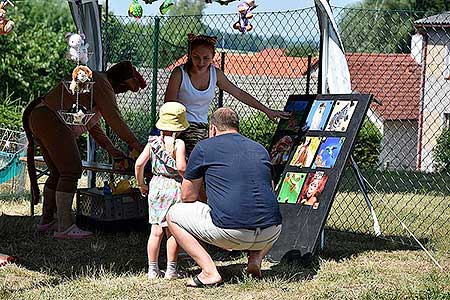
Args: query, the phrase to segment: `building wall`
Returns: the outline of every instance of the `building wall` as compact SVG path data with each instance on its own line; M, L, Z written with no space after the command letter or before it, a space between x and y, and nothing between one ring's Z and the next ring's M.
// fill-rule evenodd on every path
M444 128L444 114L450 112L450 81L446 80L449 61L449 51L448 46L450 39L447 31L440 29L428 32L429 36L427 50L427 60L426 64L423 103L423 117L422 126L420 162L420 169L429 172L435 171L432 151L436 144L436 140Z
M407 170L416 170L417 160L418 122L409 120L389 120L384 122L384 133L382 141L382 150L380 154L380 164L383 169Z

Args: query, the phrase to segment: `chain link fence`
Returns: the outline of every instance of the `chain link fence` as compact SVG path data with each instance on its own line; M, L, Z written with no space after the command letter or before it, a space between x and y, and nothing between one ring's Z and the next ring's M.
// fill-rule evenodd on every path
M373 93L377 102L372 104L353 154L367 180L368 190L380 223L383 236L406 243L413 243L394 215L404 222L416 236L432 248L449 250L450 189L449 185L450 145L450 80L450 43L449 39L450 13L425 14L418 12L367 10L335 8L334 14L340 29L349 65L354 93ZM231 27L237 20L237 15L222 15L143 17L138 21L128 17L109 15L102 21L105 67L124 59L132 60L148 83L148 87L138 93L128 93L119 97L119 104L125 119L141 141L145 142L155 123L158 109L162 103L170 74L174 67L186 61L187 45L187 33L215 35L218 39L214 64L222 69L230 80L271 108L282 109L290 94L317 94L318 80L319 29L315 8L307 8L293 11L270 13L255 13L252 22L254 29L243 35ZM347 168L341 180L340 188L327 222L328 229L372 235L372 219L351 169ZM217 90L211 110L223 105L234 108L239 113L244 134L268 146L276 127L262 114L236 100L232 96ZM105 152L99 152L99 160L107 160ZM119 143L118 138L109 132L115 143Z

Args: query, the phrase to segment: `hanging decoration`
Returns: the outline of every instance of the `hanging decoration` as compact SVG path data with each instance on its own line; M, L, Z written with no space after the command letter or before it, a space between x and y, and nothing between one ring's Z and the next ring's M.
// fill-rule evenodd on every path
M66 33L65 38L69 45L68 58L78 63L86 64L88 60L88 50L89 44L85 42L85 35L83 34L74 33L68 32L70 33Z
M135 19L138 20L143 16L143 9L139 2L139 0L132 0L132 2L129 7L128 11L128 15L131 17L137 18Z
M164 1L161 5L159 9L161 14L164 15L169 11L174 4L172 0L164 0Z
M233 24L233 28L240 31L243 35L246 32L250 31L254 28L252 24L250 24L249 20L253 18L252 10L257 7L254 0L245 0L238 5L239 19L239 21Z
M8 20L6 17L6 7L9 5L13 7L14 7L14 4L9 0L5 0L0 2L0 35L5 35L10 33L13 29L15 24L12 20Z

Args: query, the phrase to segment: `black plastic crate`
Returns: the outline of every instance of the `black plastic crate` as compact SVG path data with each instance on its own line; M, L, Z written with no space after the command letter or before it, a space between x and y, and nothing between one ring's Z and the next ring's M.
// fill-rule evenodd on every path
M77 217L86 217L95 221L115 221L137 219L148 219L148 208L147 199L141 195L139 189L133 189L131 192L117 195L103 195L100 190L97 192L90 189L78 189L77 192L77 210L76 208Z

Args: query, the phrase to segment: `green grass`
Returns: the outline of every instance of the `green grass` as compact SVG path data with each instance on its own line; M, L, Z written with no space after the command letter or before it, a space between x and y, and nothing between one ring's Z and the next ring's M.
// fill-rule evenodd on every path
M184 279L169 281L161 279L150 281L146 279L146 256L145 252L147 232L115 233L98 233L93 239L82 241L56 241L49 235L36 233L33 228L39 217L28 217L29 207L27 201L0 198L0 252L16 255L19 259L16 263L0 268L0 299L199 299L341 299L450 299L450 253L448 249L437 247L433 254L444 268L443 272L439 271L423 252L387 240L377 239L365 233L353 234L336 230L326 231L325 249L315 258L312 265L307 268L295 263L272 264L266 260L263 265L264 280L255 280L242 274L246 260L243 254L216 252L214 257L225 280L224 287L210 290L186 289ZM180 260L181 267L189 276L200 271L191 260ZM337 203L343 199L341 195L336 199ZM40 214L40 205L35 212ZM164 256L160 263L164 266Z

